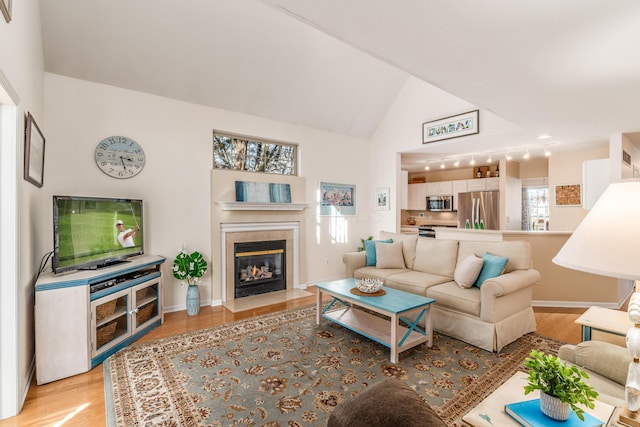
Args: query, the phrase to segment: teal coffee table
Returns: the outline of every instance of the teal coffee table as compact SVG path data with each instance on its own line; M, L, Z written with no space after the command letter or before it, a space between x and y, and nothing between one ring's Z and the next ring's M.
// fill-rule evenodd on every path
M387 294L380 296L360 296L352 293L350 289L355 288L355 279L352 278L317 284L316 306L317 310L316 323L320 324L321 318L325 318L390 348L390 362L398 363L399 353L413 347L426 342L428 346L432 347L432 326L430 305L436 300L394 289L383 287ZM323 293L332 297L331 301L323 307ZM384 318L360 309L363 308L381 314L386 317ZM336 302L342 302L346 307L334 307ZM417 320L411 321L407 317L410 313ZM399 325L401 320L409 326Z

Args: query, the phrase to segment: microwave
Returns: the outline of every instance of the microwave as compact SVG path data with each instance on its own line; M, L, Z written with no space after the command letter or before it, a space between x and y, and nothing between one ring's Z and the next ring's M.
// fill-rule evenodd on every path
M426 201L426 211L453 211L453 195L441 195L439 196L427 196Z

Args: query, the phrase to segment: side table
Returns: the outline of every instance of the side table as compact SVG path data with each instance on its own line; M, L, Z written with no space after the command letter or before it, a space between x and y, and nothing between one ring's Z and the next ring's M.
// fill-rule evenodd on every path
M519 426L520 424L508 415L504 410L506 404L515 402L535 399L539 397L539 391L537 390L524 396L524 387L527 383L527 374L519 371L464 416L462 420L466 423L474 427ZM600 401L595 401L595 409L586 408L584 411L603 421L604 425L609 425L609 421L614 411L615 407Z
M627 332L633 325L625 311L615 310L594 306L592 306L574 322L582 326L582 341L596 340L603 341L626 347L626 336Z

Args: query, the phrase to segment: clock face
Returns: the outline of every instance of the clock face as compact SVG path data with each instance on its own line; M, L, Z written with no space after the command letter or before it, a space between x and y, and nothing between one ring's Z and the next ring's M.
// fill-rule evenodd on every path
M119 178L129 178L134 176L141 172L145 164L145 156L144 152L138 143L129 138L121 136L111 136L101 141L97 146L95 150L95 160L98 167L106 174L112 177Z

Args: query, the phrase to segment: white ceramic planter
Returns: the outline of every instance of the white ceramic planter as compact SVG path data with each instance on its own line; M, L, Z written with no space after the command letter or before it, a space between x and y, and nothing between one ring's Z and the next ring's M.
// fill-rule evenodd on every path
M549 417L556 420L560 421L564 421L568 419L570 414L570 404L563 402L559 399L543 392L544 393L540 393L540 408L543 413Z

